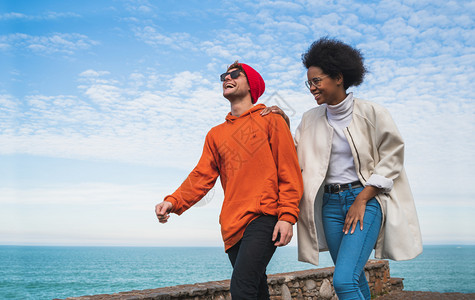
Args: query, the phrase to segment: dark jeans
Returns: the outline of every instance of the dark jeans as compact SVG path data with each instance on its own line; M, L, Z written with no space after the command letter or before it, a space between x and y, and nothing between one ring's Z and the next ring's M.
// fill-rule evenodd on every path
M230 288L231 294L233 300L270 299L267 282L266 268L276 249L272 240L273 231L277 220L277 216L265 216L263 215L252 221L247 227L241 240L227 251L230 260L233 267L233 271Z

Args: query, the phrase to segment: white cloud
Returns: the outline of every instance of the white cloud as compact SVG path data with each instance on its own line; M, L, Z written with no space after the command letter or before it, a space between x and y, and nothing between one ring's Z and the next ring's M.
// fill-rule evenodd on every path
M4 20L19 19L27 19L28 17L27 15L20 13L12 12L10 13L5 13L1 15L0 16L0 20Z
M111 74L107 71L97 71L90 69L79 74L80 77L98 77Z
M261 1L255 4L261 8L268 8L274 11L284 11L287 13L291 12L296 13L302 10L303 8L299 3L284 1Z
M48 12L38 15L29 15L21 13L13 12L9 12L11 13L5 13L0 15L0 20L8 21L11 20L37 21L46 20L53 20L63 18L77 18L81 17L79 14L70 12Z
M167 46L175 50L197 50L193 39L188 33L184 32L173 33L169 34L160 32L165 32L165 30L157 29L151 26L146 26L142 28L138 27L134 30L137 38L142 41L150 45L155 46Z
M275 21L267 23L264 24L264 28L267 29L272 28L272 32L273 31L277 30L283 33L288 34L292 33L294 34L298 33L305 34L309 32L309 28L306 26L292 20L293 21Z
M207 86L211 85L209 81L201 76L197 71L193 73L188 71L184 71L179 73L173 78L169 81L170 83L170 91L174 93L188 95L192 91L199 89L201 85Z
M64 157L88 159L115 160L156 165L165 165L177 167L193 165L199 157L206 132L213 126L223 122L228 110L228 102L221 95L220 85L211 83L199 73L181 72L165 80L169 83L164 90L149 91L145 84L153 74L143 74L133 73L136 83L129 85L124 85L112 79L105 79L99 75L109 73L90 69L79 74L81 78L88 78L79 88L84 92L83 97L69 95L47 96L41 95L29 96L24 99L16 99L8 95L3 95L1 103L7 109L0 111L0 118L6 120L12 115L17 116L17 121L3 124L6 129L0 137L1 143L0 152L4 154L21 153L58 157ZM24 102L23 108L14 105L15 102ZM104 80L108 80L109 84L99 83Z
M97 104L102 105L106 108L106 106L112 102L120 100L121 92L120 88L116 86L103 84L97 84L86 88L85 95L89 97L93 101Z
M18 108L18 104L11 95L10 95L2 94L4 95L0 95L0 107L1 109L9 112L10 113L11 113L15 112Z
M98 42L91 40L85 35L74 33L56 33L45 36L36 36L20 33L11 34L0 36L0 44L8 45L8 47L2 47L7 49L12 48L19 50L28 50L34 53L43 54L53 54L58 53L71 55L80 50L88 49L98 44Z
M151 14L155 11L155 7L147 0L129 0L125 1L125 6L127 10L133 13L147 14Z

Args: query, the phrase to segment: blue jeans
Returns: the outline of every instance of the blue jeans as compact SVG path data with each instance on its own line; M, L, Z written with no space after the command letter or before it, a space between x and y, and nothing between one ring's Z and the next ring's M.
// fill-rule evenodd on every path
M356 197L363 189L363 187L358 188L350 189L335 194L325 193L323 197L322 217L325 235L331 256L335 266L335 270L333 280L333 285L340 300L349 299L364 299L369 300L371 297L369 288L364 271L364 267L369 258L377 240L382 220L382 215L381 208L378 202L374 197L367 202L363 223L363 230L360 230L360 226L359 221L353 234L351 234L351 229L345 236L343 229L346 216L349 209Z

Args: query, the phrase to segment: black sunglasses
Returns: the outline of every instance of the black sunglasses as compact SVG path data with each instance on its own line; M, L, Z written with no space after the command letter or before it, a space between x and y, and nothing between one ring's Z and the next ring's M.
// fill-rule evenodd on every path
M226 77L227 77L229 74L231 78L234 79L238 78L240 74L241 70L237 69L238 70L235 70L231 72L227 72L220 75L220 80L224 82Z

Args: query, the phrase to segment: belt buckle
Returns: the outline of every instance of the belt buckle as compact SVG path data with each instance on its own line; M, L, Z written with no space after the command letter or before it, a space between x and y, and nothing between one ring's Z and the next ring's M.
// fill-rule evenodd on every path
M332 192L335 193L339 193L341 190L341 185L339 184L333 184L332 187Z

